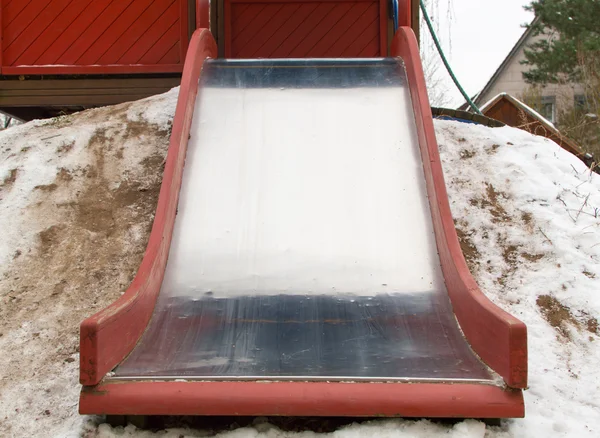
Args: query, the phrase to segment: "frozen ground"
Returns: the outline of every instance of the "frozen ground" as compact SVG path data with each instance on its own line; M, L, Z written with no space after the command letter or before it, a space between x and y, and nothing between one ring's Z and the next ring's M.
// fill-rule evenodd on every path
M104 307L125 290L142 257L152 219L177 91L142 101L14 127L0 133L0 375L0 437L158 437L217 436L230 438L294 436L308 438L319 434L308 430L285 431L261 420L248 427L231 426L214 430L192 429L184 426L161 431L141 431L132 426L112 428L96 417L81 417L77 414L78 324L85 317ZM344 426L329 434L335 437L508 437L600 436L600 379L596 378L600 354L598 319L600 312L600 177L586 169L581 162L549 141L512 128L489 128L444 121L435 122L454 216L468 264L485 293L496 303L524 321L529 329L530 387L525 393L526 419L503 421L499 428L470 420L451 425L426 421L384 420Z

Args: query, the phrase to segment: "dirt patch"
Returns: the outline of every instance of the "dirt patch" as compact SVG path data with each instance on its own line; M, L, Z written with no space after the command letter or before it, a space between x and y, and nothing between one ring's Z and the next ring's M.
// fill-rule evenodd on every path
M67 143L62 145L57 148L57 153L61 154L65 154L71 151L73 148L75 144L74 140L73 142Z
M473 198L470 201L470 205L483 209L489 210L492 216L492 220L494 223L503 222L511 222L511 218L507 213L505 209L502 205L502 200L510 199L508 195L495 189L492 184L486 183L486 187L485 196Z
M532 254L524 252L523 252L519 255L523 258L531 262L536 262L540 260L544 257L544 254Z
M591 272L586 269L585 268L582 272L585 276L591 279L592 279L596 278L596 274L595 274Z
M495 144L494 143L491 147L487 148L486 147L486 152L488 155L495 154L500 146L501 145Z
M15 168L10 170L8 177L4 178L4 179L0 185L0 188L5 188L10 189L10 188L15 182L17 178L19 171L19 170Z
M65 227L64 225L53 225L38 234L40 241L40 248L43 255L47 254L52 247L59 244L62 240L61 236L63 231Z
M79 339L79 325L83 319L103 308L120 296L130 284L142 260L151 227L162 177L162 168L169 138L167 132L153 125L138 121L132 130L124 122L129 104L106 110L99 109L70 116L74 119L83 120L99 127L83 151L70 144L59 147L61 154L81 153L83 157L70 161L69 169L58 167L54 181L35 190L31 204L21 215L37 235L37 247L19 249L4 275L0 277L0 350L21 346L22 354L0 356L0 369L7 371L0 380L0 392L13 410L27 410L56 423L61 421L54 412L66 412L61 406L48 404L53 400L76 399ZM36 392L61 391L61 397L51 397L42 404L37 398L32 402L13 393L22 381L29 381ZM33 436L13 429L15 421L0 422L0 436ZM136 150L126 152L134 158L138 154L140 164L134 165L135 159L122 161L115 152L122 149L127 142L135 144ZM46 125L44 135L49 137L56 134L52 127L72 124L72 119L61 119L58 123ZM131 136L140 136L143 131L143 140L137 137L133 143ZM13 179L20 177L15 169Z
M476 152L471 150L463 149L460 153L460 157L462 160L469 159L473 158L476 154Z
M35 190L39 190L45 192L50 192L55 191L58 187L58 185L54 183L50 183L52 184L44 185L39 185L34 187Z
M64 168L60 168L59 171L56 176L56 179L58 183L63 183L71 181L73 178L71 172Z
M473 233L466 232L457 225L456 230L460 245L462 251L469 269L473 274L478 268L480 263L480 259L481 255L477 249L471 238Z
M590 333L595 334L600 334L599 329L599 323L597 319L593 317L591 317L587 319L586 324L586 328Z
M568 331L568 324L579 328L579 324L572 314L570 309L562 304L554 297L550 295L541 295L537 297L536 303L542 314L549 324L557 330L560 335L567 339L570 339L570 335Z

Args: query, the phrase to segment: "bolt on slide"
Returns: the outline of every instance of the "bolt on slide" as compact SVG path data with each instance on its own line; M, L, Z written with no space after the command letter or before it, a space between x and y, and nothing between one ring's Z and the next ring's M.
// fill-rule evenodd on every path
M397 8L400 26L387 49L387 1L285 1L226 0L225 5L223 59L217 56L219 48L209 29L197 29L188 50L156 214L146 253L132 285L117 302L81 323L81 413L125 415L370 416L498 418L524 416L522 390L527 384L526 325L489 302L479 289L465 263L452 220L418 50L405 1Z

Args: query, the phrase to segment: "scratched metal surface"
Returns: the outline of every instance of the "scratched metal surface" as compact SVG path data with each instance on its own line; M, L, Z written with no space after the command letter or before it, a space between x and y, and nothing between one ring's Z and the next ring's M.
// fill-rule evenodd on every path
M364 60L304 60L208 61L202 71L171 250L162 288L150 326L133 352L115 371L114 378L285 379L377 380L382 379L491 381L492 376L470 350L457 325L445 289L435 245L409 92L402 61L394 59Z

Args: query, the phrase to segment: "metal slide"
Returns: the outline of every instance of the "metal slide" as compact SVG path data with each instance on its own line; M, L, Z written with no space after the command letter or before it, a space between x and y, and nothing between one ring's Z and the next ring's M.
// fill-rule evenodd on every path
M506 417L523 416L522 388L526 385L526 337L524 325L489 302L478 289L464 264L450 214L428 108L414 42L409 38L394 45L392 58L360 59L210 60L206 33L196 37L190 49L198 59L187 60L169 155L150 245L135 282L122 300L82 324L82 413L240 415L310 415Z
M399 59L305 60L207 61L204 65L188 149L175 228L162 289L149 328L130 356L115 371L115 378L166 378L307 379L463 380L492 381L492 375L470 350L456 323L441 274L404 67Z

